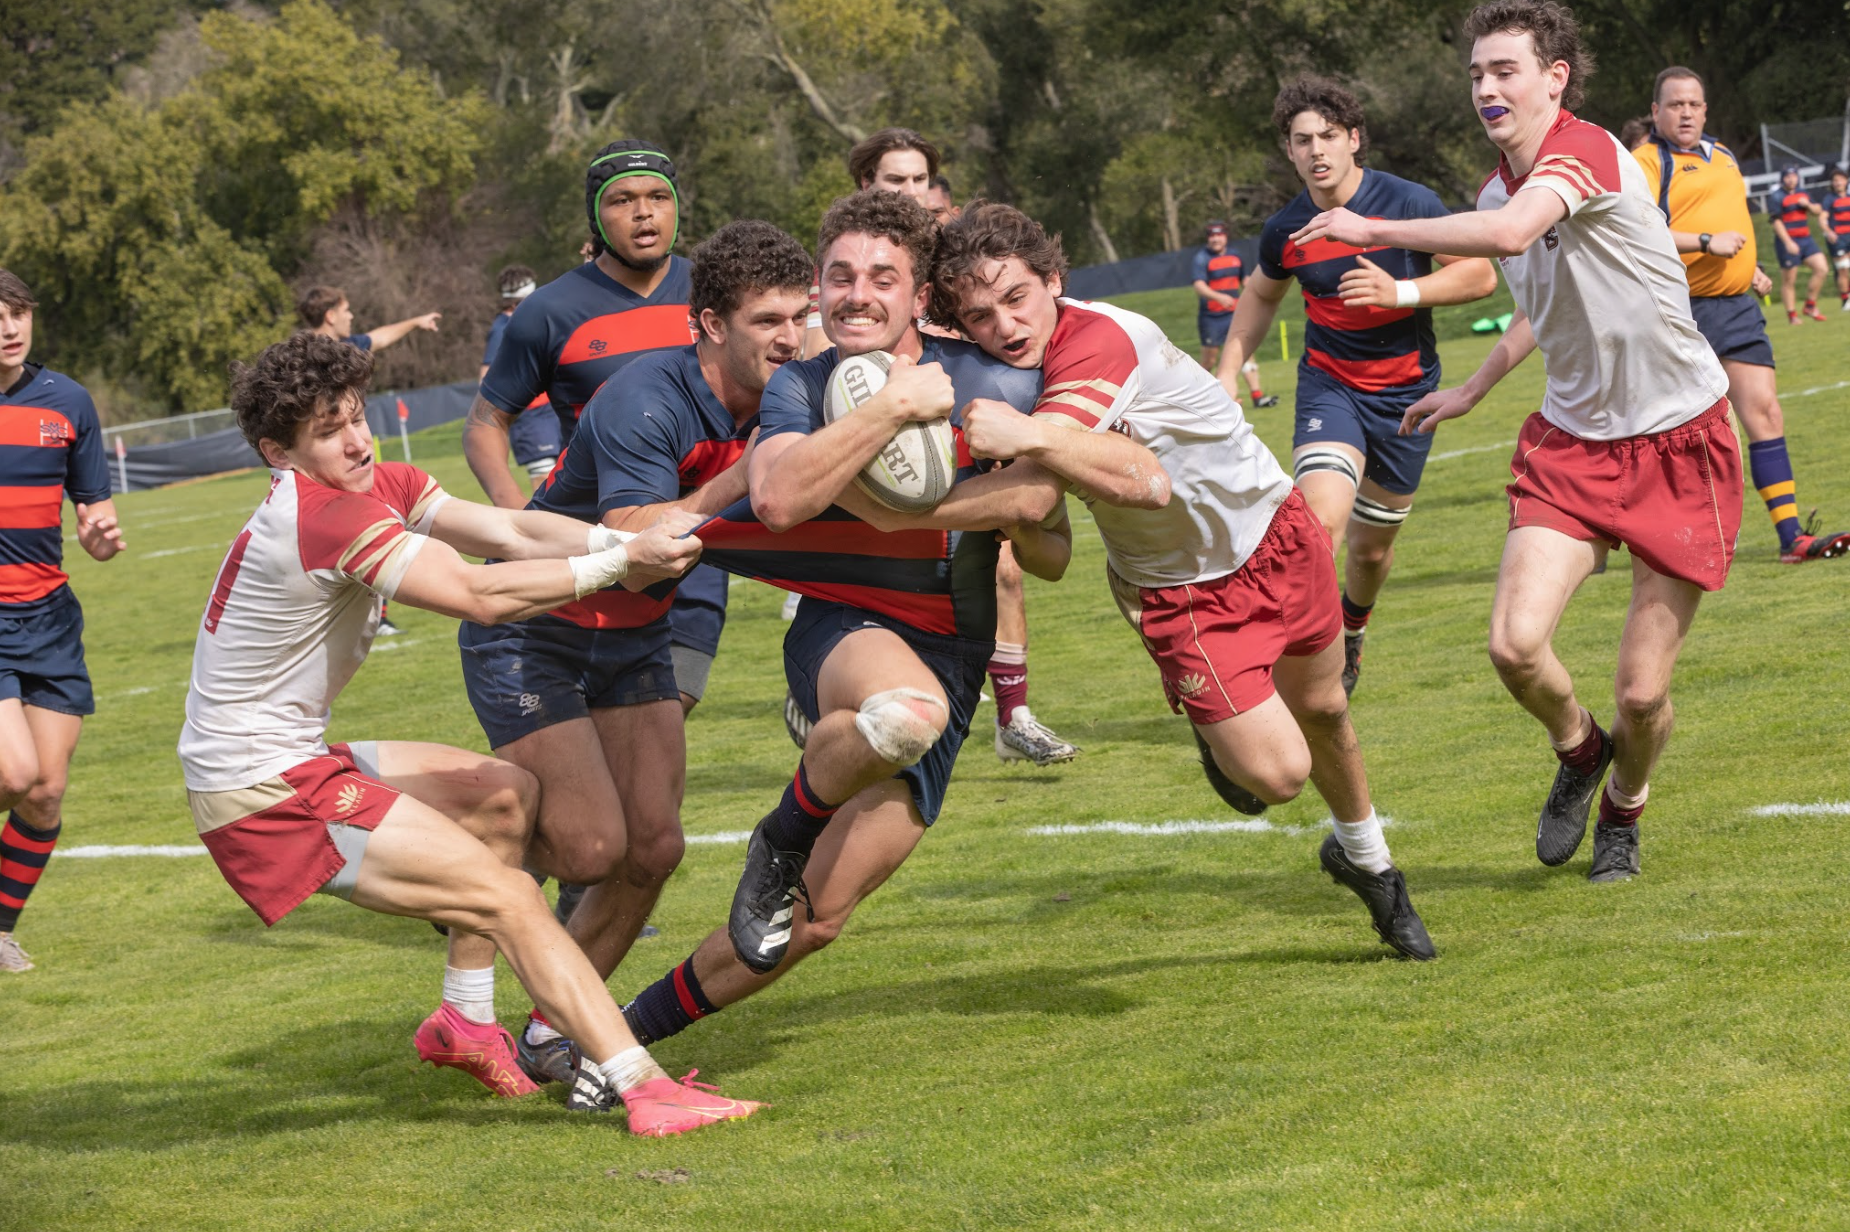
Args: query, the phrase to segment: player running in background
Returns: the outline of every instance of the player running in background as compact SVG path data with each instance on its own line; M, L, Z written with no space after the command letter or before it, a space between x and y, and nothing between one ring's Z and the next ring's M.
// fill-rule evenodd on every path
M1825 205L1825 224L1829 232L1838 288L1840 293L1840 310L1850 311L1850 169L1839 166L1832 169L1831 178L1831 197Z
M557 416L542 414L515 415L509 427L510 443L516 464L526 469L531 483L537 486L551 470L563 445ZM478 381L486 377L513 313L520 304L537 289L535 272L523 265L509 265L502 269L497 278L501 307L489 324ZM547 397L543 394L527 409L532 410L544 405Z
M1200 364L1211 372L1215 371L1239 299L1244 273L1244 263L1238 253L1230 251L1226 224L1217 220L1206 224L1204 246L1194 257L1192 286L1200 301L1197 318L1198 334L1202 347ZM1263 395L1256 359L1249 353L1240 369L1248 385L1256 407L1267 408L1277 405L1277 397Z
M491 500L502 508L520 508L527 502L506 468L510 423L544 394L559 421L562 440L569 443L582 407L611 376L650 350L685 346L692 340L688 318L689 263L671 252L678 235L679 202L675 166L656 145L625 138L605 145L586 168L585 208L596 256L535 291L516 311L468 415L462 438L470 466ZM672 622L673 668L684 711L691 711L703 695L723 628L727 596L725 575L699 566L679 586Z
M1540 349L1547 381L1543 402L1520 432L1508 487L1511 515L1490 621L1490 656L1508 690L1545 728L1560 765L1538 821L1536 851L1544 865L1565 864L1583 840L1594 795L1600 796L1590 880L1621 880L1640 871L1637 824L1672 724L1670 677L1704 591L1722 587L1733 558L1743 503L1739 449L1728 419L1727 376L1690 315L1686 274L1640 164L1607 131L1573 117L1591 66L1571 11L1549 0L1503 0L1475 8L1467 19L1473 106L1502 158L1478 195L1477 212L1430 220L1376 220L1343 209L1317 216L1292 238L1301 245L1326 240L1495 256L1512 288L1519 311L1482 366L1463 385L1425 396L1406 413L1405 430L1426 432L1469 411L1530 352ZM1551 641L1568 602L1610 547L1620 543L1632 554L1632 598L1617 654L1616 713L1610 736L1581 703Z
M297 306L298 316L304 330L345 342L361 350L376 351L389 347L415 330L438 331L442 313L429 312L401 321L376 327L365 333L353 333L353 313L345 293L337 287L313 286L304 292Z
M685 737L670 644L671 585L636 594L609 590L534 618L490 628L464 623L459 634L468 696L496 754L531 772L541 784L541 809L529 867L590 888L569 916L568 931L606 979L629 950L685 849L679 814L685 781ZM531 507L623 530L641 529L671 510L705 517L746 496L745 453L767 380L799 351L813 266L801 245L766 222L734 222L715 233L693 253L690 306L700 329L699 342L643 356L602 387L584 408L571 444ZM534 1078L570 1080L570 1042L538 1011L518 1044L521 1065Z
M854 478L906 423L939 419L976 397L998 398L1025 411L1039 392L1038 374L1014 372L961 340L919 335L937 226L918 203L904 194L867 189L833 203L820 225L821 313L834 348L780 370L764 392L759 439L750 457L751 498L700 530L714 560L805 595L785 640L785 675L812 729L791 785L753 832L727 926L717 929L688 958L638 995L624 1013L639 1037L657 1041L766 987L836 937L857 905L896 871L938 817L953 763L973 717L995 628L995 528L1005 527L1036 575L1058 576L1070 556L1070 532L1053 478L1031 468L977 477L961 466L959 484L933 513L909 518L884 510L851 486ZM877 351L895 356L885 387L847 417L824 423L827 380L842 358Z
M1706 99L1704 82L1693 70L1675 65L1657 75L1650 135L1633 151L1686 269L1693 320L1721 363L1728 380L1728 397L1749 440L1748 459L1751 478L1775 526L1781 562L1794 564L1842 555L1850 545L1850 533L1817 533L1815 509L1808 525L1802 525L1777 389L1773 353L1759 299L1772 285L1758 265L1745 181L1731 151L1705 133Z
M1323 869L1364 901L1381 940L1408 958L1429 959L1436 954L1381 832L1341 681L1343 661L1334 562L1328 534L1217 379L1180 352L1152 321L1114 306L1060 298L1067 261L1058 240L1012 206L983 203L943 231L933 269L933 318L957 324L988 353L1020 369L1041 369L1045 386L1032 416L1017 416L990 402L965 407L965 439L975 457L1029 460L1057 474L1087 501L1104 543L1112 592L1158 667L1171 709L1187 714L1211 784L1235 809L1252 815L1296 797L1309 778L1333 813L1333 828L1318 852ZM1166 502L1128 501L1095 485L1102 450L1122 436L1150 455L1169 492Z
M1816 214L1823 223L1823 210L1800 186L1800 168L1789 164L1781 169L1781 191L1774 201L1772 229L1778 246L1778 259L1782 272L1781 294L1790 325L1800 324L1800 316L1796 304L1797 269L1802 265L1811 272L1803 315L1820 322L1826 319L1817 307L1818 291L1828 272L1825 258L1810 233L1810 217Z
M1434 192L1362 164L1369 145L1362 106L1353 94L1328 80L1307 76L1286 85L1275 98L1273 120L1282 145L1306 189L1264 225L1258 270L1247 282L1219 368L1220 382L1233 393L1236 368L1263 340L1294 277L1300 286L1308 316L1296 398L1293 463L1296 482L1333 541L1347 545L1340 604L1344 636L1342 687L1352 693L1359 676L1366 629L1393 562L1395 541L1413 505L1432 438L1400 436L1400 417L1414 401L1436 388L1441 374L1430 308L1472 302L1496 291L1496 271L1487 259L1427 255L1381 244L1364 249L1328 241L1299 246L1290 235L1318 212L1343 206L1372 218L1443 218L1450 214Z
M620 546L618 533L545 513L504 511L449 498L427 474L407 464L374 463L362 398L373 366L370 355L311 334L297 334L233 373L232 407L244 436L272 467L270 490L227 552L201 621L179 747L190 805L203 842L234 891L270 926L316 892L334 895L371 910L432 920L451 928L442 1004L414 1034L421 1059L461 1069L505 1097L535 1090L516 1068L509 1038L493 1017L493 957L497 948L551 1019L570 1026L581 1045L567 1107L607 1113L621 1097L634 1133L664 1135L750 1114L757 1107L670 1080L631 1036L596 973L551 917L537 888L519 866L530 835L539 785L525 771L483 755L436 744L390 741L327 745L324 736L333 701L364 661L376 630L378 595L467 620L517 620L621 581L637 586L684 570L698 553L698 540L675 537L690 519L662 524ZM506 564L469 565L458 552L512 559Z
M39 883L61 834L62 801L84 717L94 713L94 696L84 660L82 610L63 570L62 502L67 492L75 506L77 543L96 560L107 561L125 546L116 518L98 418L89 394L71 378L30 362L36 299L18 276L0 268L0 445L0 493L4 493L4 517L0 519L0 808L8 812L0 833L0 973L29 971L34 965L13 934L28 898Z

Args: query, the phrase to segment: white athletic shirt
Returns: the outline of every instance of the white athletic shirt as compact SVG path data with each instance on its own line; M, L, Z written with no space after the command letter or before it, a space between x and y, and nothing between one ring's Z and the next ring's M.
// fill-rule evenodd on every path
M285 470L272 471L271 491L232 544L217 577L197 638L184 726L178 746L187 788L198 792L249 788L327 750L323 739L333 701L365 659L377 629L381 597L390 599L424 542L437 508L449 498L429 475L408 464L380 462L370 493L339 492Z
M1035 413L1058 412L1099 431L1118 430L1153 451L1169 476L1172 496L1164 510L1142 510L1091 502L1113 572L1135 585L1158 588L1211 580L1237 571L1262 541L1275 512L1292 492L1292 481L1245 420L1240 407L1211 374L1173 344L1149 318L1108 305L1061 298L1059 319L1043 359L1044 387Z
M1478 210L1500 209L1519 191L1545 188L1560 196L1569 214L1524 253L1499 259L1517 304L1530 320L1546 368L1546 391L1540 413L1551 423L1583 439L1610 440L1666 431L1699 416L1727 393L1726 375L1692 319L1684 267L1642 168L1611 134L1562 110L1527 177L1514 177L1506 158L1478 192Z

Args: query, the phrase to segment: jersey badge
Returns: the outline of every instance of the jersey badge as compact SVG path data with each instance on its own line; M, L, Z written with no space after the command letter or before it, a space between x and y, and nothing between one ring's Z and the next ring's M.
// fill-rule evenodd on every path
M74 433L71 425L65 419L41 419L39 424L40 446L56 446L69 443L74 439Z
M1547 250L1552 252L1558 248L1560 243L1560 239L1557 227L1550 227L1543 237L1544 243Z

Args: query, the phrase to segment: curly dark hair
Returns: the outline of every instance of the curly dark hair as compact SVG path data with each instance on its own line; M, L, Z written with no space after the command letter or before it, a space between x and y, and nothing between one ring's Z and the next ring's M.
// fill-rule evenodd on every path
M847 168L857 189L867 186L878 171L879 164L886 154L901 150L916 150L926 159L928 176L936 176L940 168L941 158L938 148L916 131L908 128L890 127L875 132L854 146L847 155Z
M708 308L723 318L737 310L749 293L773 290L792 290L806 294L814 279L815 267L800 242L767 221L741 220L726 224L693 250L689 311L696 323Z
M1296 116L1307 111L1316 113L1330 124L1359 133L1359 144L1353 159L1360 164L1370 148L1363 106L1353 93L1333 81L1313 75L1303 75L1282 87L1274 101L1273 120L1282 145L1289 147L1291 125Z
M961 215L942 227L931 271L930 318L943 327L956 327L962 288L975 279L977 268L986 261L1002 261L1015 256L1044 281L1065 273L1069 264L1059 236L1050 236L1040 224L1013 206L979 200L971 203Z
M1595 58L1582 42L1576 20L1571 9L1553 0L1495 0L1478 6L1465 18L1464 33L1472 42L1494 33L1529 34L1539 62L1545 69L1558 61L1568 64L1569 76L1561 101L1562 106L1570 111L1577 110L1584 101L1585 83L1595 69Z
M938 236L938 225L930 213L910 197L900 193L868 188L835 200L824 215L820 226L816 253L818 262L823 262L831 245L843 235L857 233L882 237L902 246L909 252L913 265L915 288L923 286L930 274L934 250Z
M18 276L0 267L0 303L16 314L36 308L37 302L27 286Z
M323 325L328 314L348 297L340 288L328 286L311 286L304 291L297 305L298 316L304 328L311 330L317 329Z
M315 418L338 411L354 397L364 397L374 366L372 354L342 341L304 331L266 348L252 364L232 364L230 405L242 435L261 454L261 441L268 439L288 448L295 445L302 426Z

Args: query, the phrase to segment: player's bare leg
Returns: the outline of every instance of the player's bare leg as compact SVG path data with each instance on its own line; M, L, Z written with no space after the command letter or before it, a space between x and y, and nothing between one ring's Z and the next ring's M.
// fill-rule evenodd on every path
M1560 766L1538 820L1536 846L1538 860L1557 866L1571 857L1584 836L1593 800L1613 753L1612 739L1576 697L1570 674L1554 653L1552 639L1569 599L1603 559L1606 548L1548 528L1531 526L1512 529L1506 539L1490 621L1489 654L1504 685L1522 706L1543 723Z
M1640 871L1636 825L1647 801L1650 774L1670 737L1675 717L1669 691L1674 666L1700 601L1701 591L1694 584L1659 574L1634 558L1632 598L1620 644L1615 685L1616 712L1612 728L1613 759L1610 778L1601 796L1590 880L1620 880Z
M9 813L0 836L0 852L8 868L0 904L0 972L23 972L35 966L12 934L26 900L37 884L61 831L61 806L68 782L68 767L81 733L82 717L24 704L17 697L0 701L0 810Z
M1820 321L1826 318L1817 310L1817 301L1820 290L1829 277L1827 263L1822 252L1815 252L1806 259L1806 267L1809 272L1808 291L1804 310L1807 316Z
M1297 797L1309 779L1314 762L1304 734L1284 700L1275 693L1259 705L1217 723L1195 725L1196 732L1222 773L1254 796L1259 808L1241 810L1256 813L1268 805L1285 803Z
M672 1081L635 1040L590 962L553 918L537 885L524 872L501 861L489 848L439 812L403 794L370 836L351 901L372 910L427 919L486 938L502 953L547 1017L572 1033L590 1064L580 1067L568 1106L608 1111L613 1090L629 1106L632 1130L643 1133L676 1132L714 1121L750 1115L758 1105L708 1096Z
M862 628L846 635L825 657L817 679L818 721L812 730L794 779L776 808L758 823L748 844L744 870L734 896L727 929L735 952L742 963L762 973L778 965L792 936L799 901L810 914L805 868L812 849L842 804L922 757L942 734L950 715L942 684L896 633L883 628Z
M727 928L715 929L684 962L624 1009L637 1036L653 1041L672 1035L699 1018L746 998L780 979L800 961L834 941L857 906L893 874L926 832L904 782L889 778L859 792L836 813L815 844L806 872L815 919L800 911L794 921L789 945L780 963L768 972L755 972L737 957Z
M999 546L996 574L996 647L987 671L996 707L995 754L1004 761L1029 761L1040 767L1072 760L1080 750L1040 722L1028 707L1027 658L1029 636L1021 567L1015 558L1012 544L1006 541Z
M1799 266L1791 266L1782 269L1781 293L1783 304L1790 322L1797 322L1796 284Z

